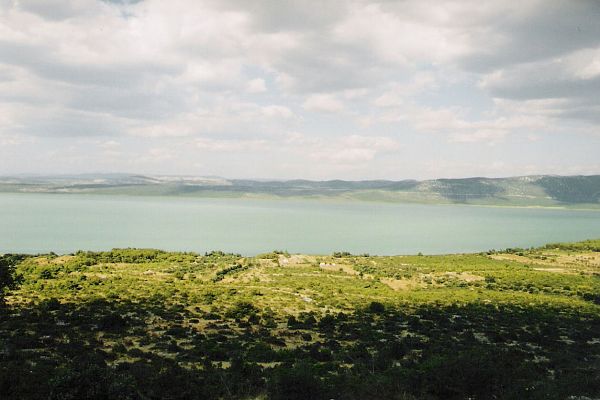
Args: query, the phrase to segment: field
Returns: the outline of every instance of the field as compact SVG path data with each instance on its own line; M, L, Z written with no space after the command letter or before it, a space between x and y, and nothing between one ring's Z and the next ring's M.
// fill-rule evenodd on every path
M7 294L0 315L0 391L4 398L33 399L78 399L83 398L140 399L565 399L579 396L600 397L600 240L575 243L554 244L534 249L511 249L475 254L394 256L386 257L337 253L328 256L298 255L280 251L251 257L213 252L206 255L120 248L109 252L79 252L71 255L1 256L0 272L12 272L20 283Z

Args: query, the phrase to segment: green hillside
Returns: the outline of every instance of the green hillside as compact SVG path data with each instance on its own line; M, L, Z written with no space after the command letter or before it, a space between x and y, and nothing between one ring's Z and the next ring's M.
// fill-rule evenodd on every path
M19 284L6 296L6 303L0 310L0 391L4 398L27 399L410 399L555 399L597 397L600 392L600 240L577 243L551 244L538 249L516 249L478 254L385 257L339 253L328 256L296 255L278 251L249 258L218 252L202 254L126 249L101 252L80 252L71 255L1 256L0 276L3 283L12 275Z

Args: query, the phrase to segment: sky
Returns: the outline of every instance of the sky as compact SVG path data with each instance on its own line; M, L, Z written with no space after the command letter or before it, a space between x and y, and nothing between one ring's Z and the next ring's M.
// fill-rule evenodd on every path
M600 0L441 1L413 0L392 1L332 0L144 0L140 1L60 0L0 0L0 175L27 174L127 173L283 179L426 179L443 177L600 174Z

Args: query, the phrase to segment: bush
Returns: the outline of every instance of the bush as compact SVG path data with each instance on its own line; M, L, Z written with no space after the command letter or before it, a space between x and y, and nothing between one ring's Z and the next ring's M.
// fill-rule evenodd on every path
M45 300L40 303L40 309L46 311L52 311L60 309L61 305L60 301L58 299L54 298L50 298L50 299Z
M230 318L238 319L249 318L257 314L258 310L254 305L249 302L245 301L240 301L234 305L234 307L226 312L226 316Z
M385 307L382 303L374 301L370 303L368 307L368 311L375 314L381 314L385 312Z
M275 368L267 384L270 399L275 400L300 400L323 399L329 398L327 388L319 378L319 372L312 363L304 361L291 366L282 366Z
M99 321L99 329L111 332L118 332L123 330L127 325L126 320L118 314L114 313L102 317Z
M353 255L349 252L345 251L340 251L342 252L335 252L331 255L335 258L339 258L352 256Z
M57 374L49 382L50 390L49 399L54 400L81 399L97 399L116 400L137 399L140 398L135 388L135 381L130 375L117 373L111 368L107 366L103 360L90 357L85 357L74 361L74 362L58 370Z
M16 273L16 266L26 258L27 256L7 254L0 256L0 305L4 300L4 296L7 291L16 288L18 284L22 281L22 276Z

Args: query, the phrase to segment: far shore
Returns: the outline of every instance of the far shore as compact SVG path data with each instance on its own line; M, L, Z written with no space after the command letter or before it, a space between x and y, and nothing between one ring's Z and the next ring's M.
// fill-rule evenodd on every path
M593 211L600 211L600 204L581 203L555 204L510 204L450 201L443 198L410 199L405 198L357 196L366 193L353 192L334 195L281 196L264 193L230 192L209 191L192 193L150 193L146 192L138 193L130 191L90 190L70 190L66 189L54 190L37 189L21 190L4 190L0 189L0 195L11 194L29 195L33 194L50 195L57 195L108 196L113 196L139 198L155 198L160 197L178 199L208 199L243 200L296 201L319 201L335 203L376 203L393 205L394 204L405 204L467 206L498 208L508 208L554 210Z

